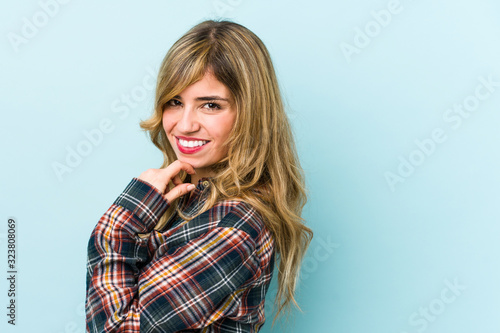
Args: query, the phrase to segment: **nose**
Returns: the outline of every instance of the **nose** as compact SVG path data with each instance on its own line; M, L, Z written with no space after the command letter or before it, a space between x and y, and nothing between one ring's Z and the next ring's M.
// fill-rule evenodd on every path
M200 125L198 121L196 110L192 107L190 106L186 106L181 114L181 116L179 120L176 125L179 132L186 133L190 133L198 131L200 127Z

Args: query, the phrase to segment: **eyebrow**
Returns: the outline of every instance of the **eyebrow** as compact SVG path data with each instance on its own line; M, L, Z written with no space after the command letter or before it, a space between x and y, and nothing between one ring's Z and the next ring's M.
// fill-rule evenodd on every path
M215 95L211 96L208 96L198 97L194 100L199 101L207 101L218 100L228 102L230 102L229 99L228 99ZM173 97L181 100L182 100L181 96L177 95Z

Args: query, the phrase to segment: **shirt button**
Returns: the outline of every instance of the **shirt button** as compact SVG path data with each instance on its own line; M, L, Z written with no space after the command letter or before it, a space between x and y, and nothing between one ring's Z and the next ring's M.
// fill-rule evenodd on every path
M209 186L209 182L206 180L202 182L203 187L205 188Z

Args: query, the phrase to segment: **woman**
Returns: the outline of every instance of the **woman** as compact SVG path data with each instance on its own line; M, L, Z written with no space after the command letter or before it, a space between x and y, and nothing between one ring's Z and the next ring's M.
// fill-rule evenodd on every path
M306 200L303 177L290 128L283 106L274 70L266 47L257 36L241 25L226 21L205 21L192 28L172 46L162 63L157 82L154 116L140 124L164 155L164 163L160 169L151 169L134 178L97 224L89 240L86 313L87 332L258 332L265 320L264 303L276 260L278 265L277 315L295 303L294 294L301 261L312 236L312 231L302 223L301 212Z

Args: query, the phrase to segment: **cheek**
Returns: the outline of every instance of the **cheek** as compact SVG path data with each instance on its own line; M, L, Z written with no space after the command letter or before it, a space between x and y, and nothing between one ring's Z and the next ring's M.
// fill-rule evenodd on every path
M212 131L212 137L217 140L217 145L221 148L224 142L225 141L226 141L229 136L229 131L226 130L226 126L225 128L224 125L219 123L216 131Z
M162 122L163 128L166 134L169 134L173 128L174 127L174 123L171 118L172 117L167 117L164 115L162 119Z
M235 122L235 117L224 117L218 121L215 128L217 128L217 133L219 137L224 139L228 138L231 131L234 126Z

